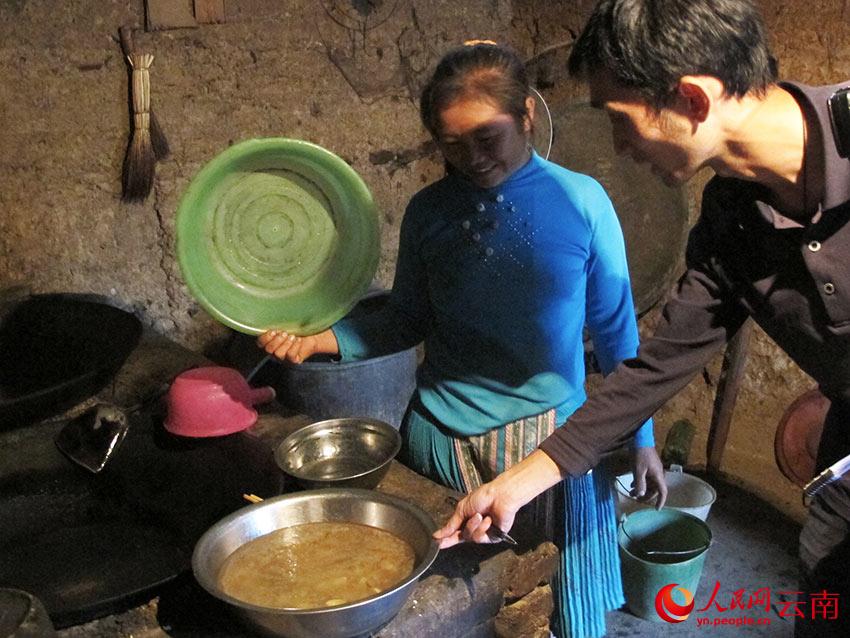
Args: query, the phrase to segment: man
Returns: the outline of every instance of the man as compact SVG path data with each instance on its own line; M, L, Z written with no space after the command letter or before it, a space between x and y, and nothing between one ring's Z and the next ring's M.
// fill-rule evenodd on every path
M587 80L592 104L610 115L615 149L648 164L668 183L682 183L706 166L717 174L704 189L701 216L690 235L686 255L687 269L665 309L655 336L643 343L636 358L623 362L579 410L524 461L464 498L445 527L435 534L444 548L464 539L486 543L486 530L492 523L509 530L519 507L567 475L579 475L593 467L603 452L623 442L649 416L689 382L750 316L819 384L822 392L832 401L818 455L818 471L850 453L850 164L839 155L828 109L828 99L839 87L812 87L776 82L776 69L759 12L750 0L601 0L574 46L569 63L570 72ZM840 604L850 605L850 476L823 489L813 501L800 540L803 591L841 594ZM838 619L818 624L798 618L798 636L850 635L850 608Z

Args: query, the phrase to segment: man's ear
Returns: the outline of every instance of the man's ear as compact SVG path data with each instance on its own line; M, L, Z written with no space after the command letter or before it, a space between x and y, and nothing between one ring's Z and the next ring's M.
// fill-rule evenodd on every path
M525 101L526 115L523 120L523 128L525 132L530 132L532 129L532 124L534 120L535 113L536 101L532 96L528 96Z
M680 105L686 115L695 123L705 122L711 109L712 102L717 96L718 84L722 95L722 84L717 79L701 76L684 76L679 81L677 89Z

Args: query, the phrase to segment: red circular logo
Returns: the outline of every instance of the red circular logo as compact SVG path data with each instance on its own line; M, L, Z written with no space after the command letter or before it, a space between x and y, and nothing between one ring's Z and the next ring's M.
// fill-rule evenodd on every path
M660 589L655 599L655 605L656 611L660 618L669 623L678 623L687 619L694 607L694 601L692 593L675 583L671 583ZM677 589L684 594L685 604L681 605L673 600L673 591Z

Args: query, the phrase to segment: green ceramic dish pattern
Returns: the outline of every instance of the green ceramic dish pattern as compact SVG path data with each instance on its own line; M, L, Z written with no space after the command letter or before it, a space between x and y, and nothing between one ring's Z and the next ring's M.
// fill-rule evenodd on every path
M225 150L201 169L184 194L177 213L176 228L177 257L184 280L197 302L218 321L242 333L258 334L269 328L281 328L302 336L324 330L345 315L365 293L374 276L381 251L377 212L371 193L357 173L339 157L321 147L305 141L280 138L247 140Z

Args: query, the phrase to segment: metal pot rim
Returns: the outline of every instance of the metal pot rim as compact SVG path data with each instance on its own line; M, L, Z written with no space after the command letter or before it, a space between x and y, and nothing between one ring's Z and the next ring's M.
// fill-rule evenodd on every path
M230 596L222 591L205 569L200 569L200 556L205 548L220 531L229 527L242 518L260 508L274 508L279 502L304 500L341 498L377 501L405 511L414 517L430 533L436 530L437 526L429 515L417 505L395 496L373 490L353 488L328 488L324 489L310 490L268 498L261 502L244 507L228 515L216 523L203 534L196 544L192 557L192 569L198 583L211 595L242 610L282 616L296 616L332 613L363 606L391 596L415 583L423 573L431 567L439 552L437 541L431 538L428 550L408 577L392 588L372 597L337 606L318 608L275 608L252 604ZM276 529L284 529L284 525Z

